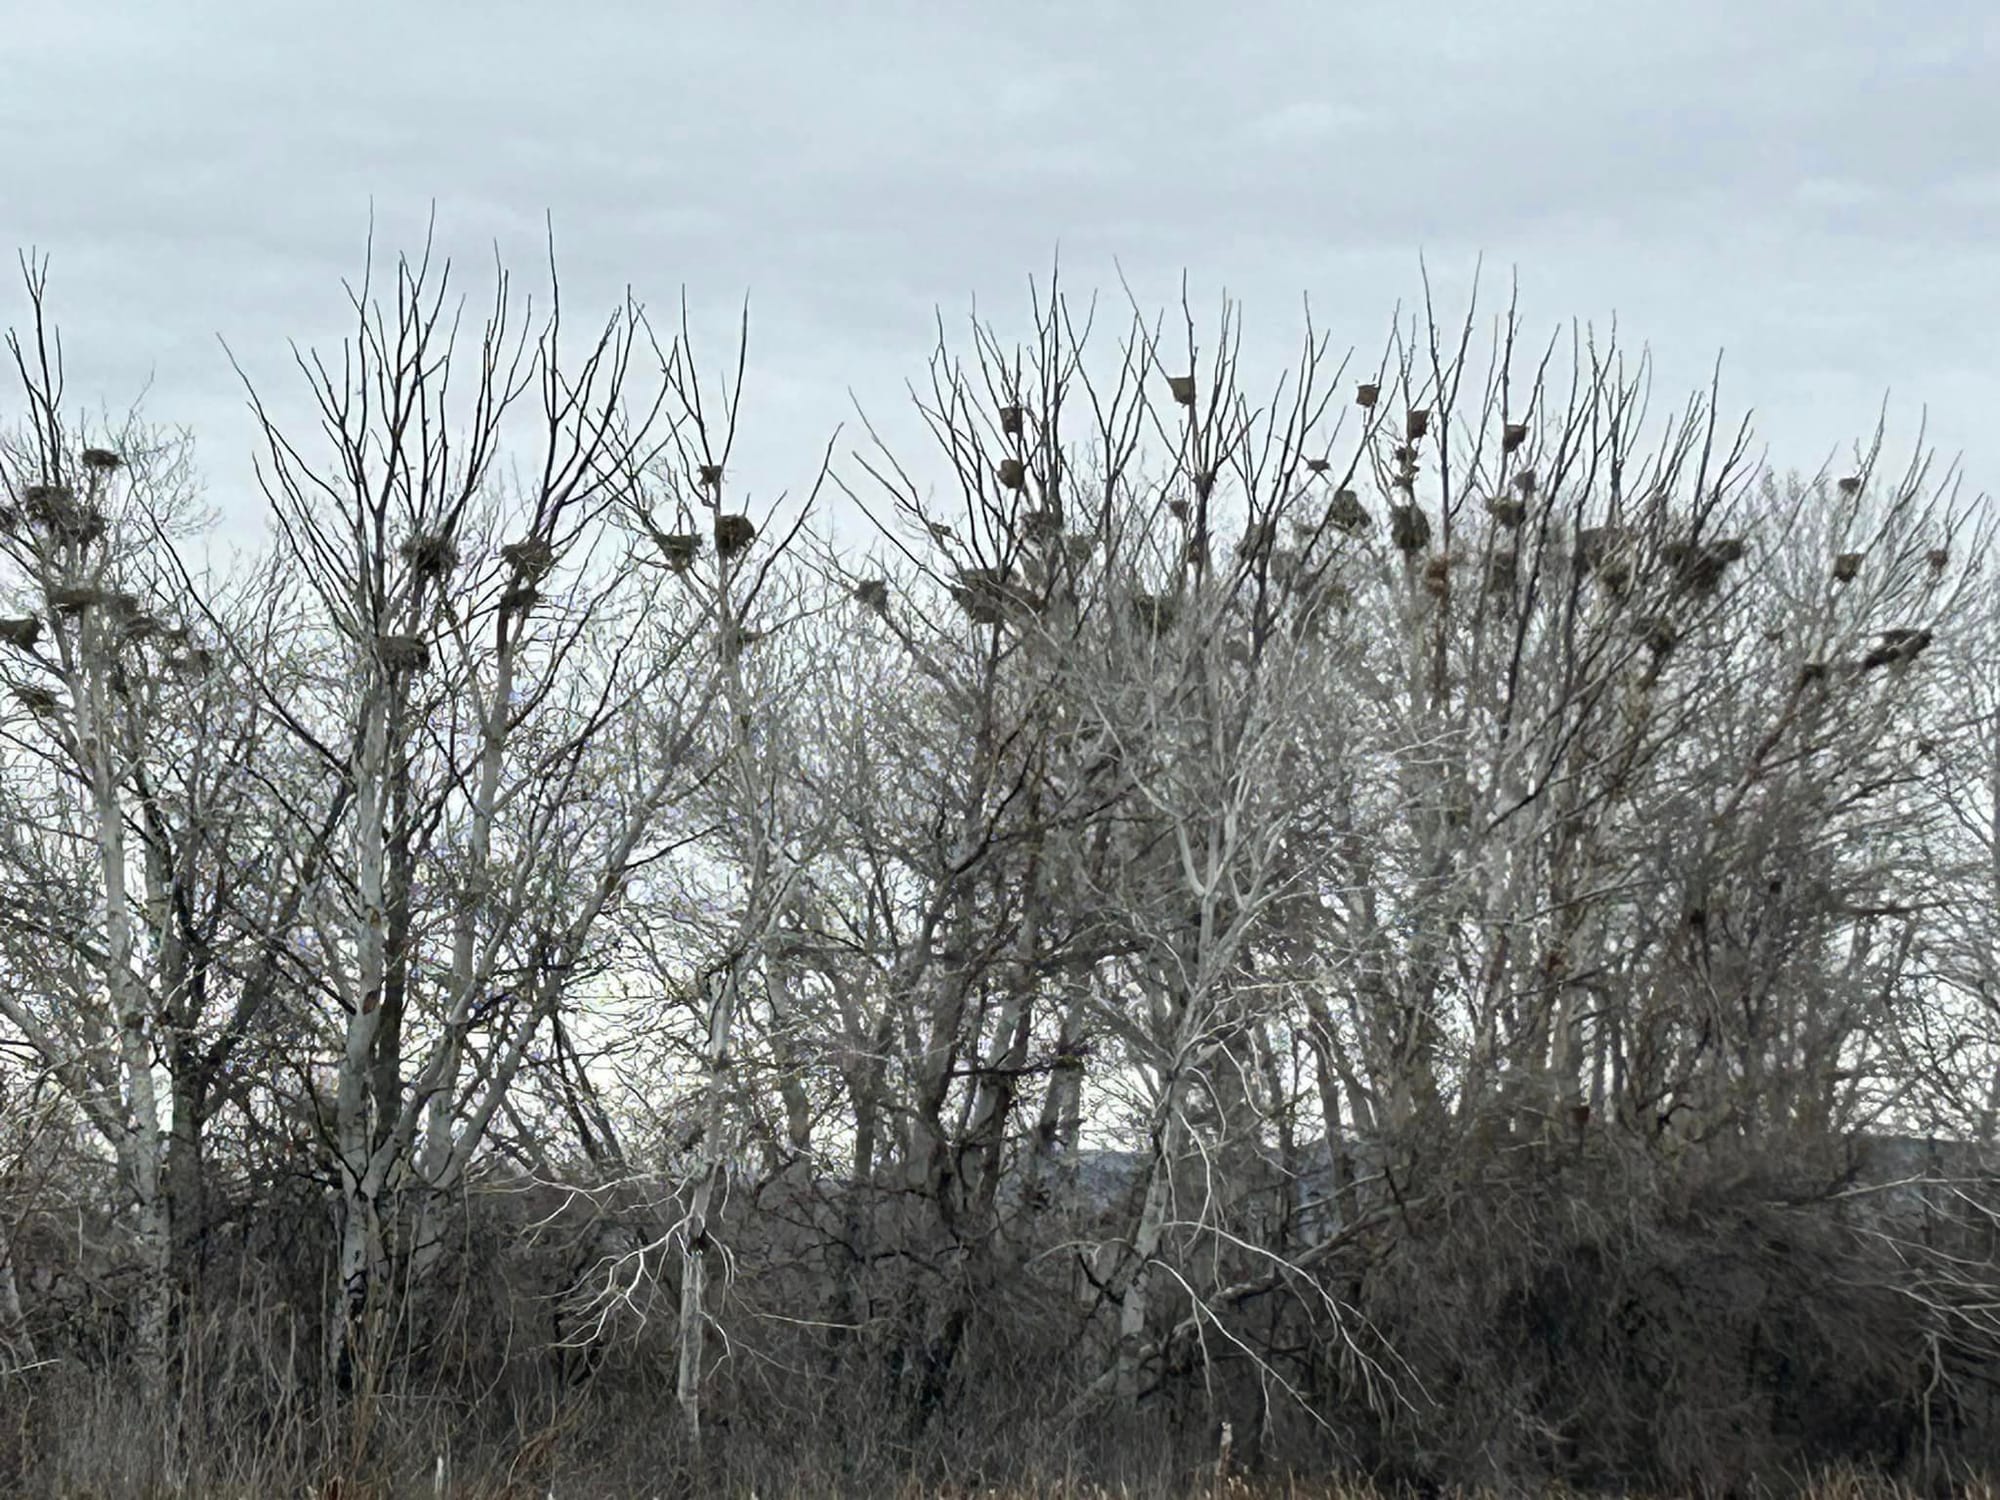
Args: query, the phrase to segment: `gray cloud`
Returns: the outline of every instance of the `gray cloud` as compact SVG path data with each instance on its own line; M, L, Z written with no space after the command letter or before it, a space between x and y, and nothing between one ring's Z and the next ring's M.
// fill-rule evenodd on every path
M1725 401L1756 407L1775 460L1809 466L1869 426L1889 390L1894 434L1906 444L1928 402L1931 439L1990 484L2000 380L1976 338L2000 310L1994 77L2000 17L1973 0L1932 5L1917 28L1900 6L1791 0L1611 8L1576 0L1383 6L1022 3L979 9L891 0L840 8L802 3L428 3L49 7L14 20L16 74L0 98L0 232L52 253L78 388L121 404L151 378L150 414L199 427L206 465L231 516L252 517L241 397L214 338L221 332L262 382L285 386L285 338L337 339L372 206L382 249L415 247L434 203L443 245L478 285L493 241L531 283L548 214L578 317L633 288L659 310L687 291L713 368L747 291L753 309L752 432L744 470L760 491L799 485L853 391L887 421L923 363L936 309L1017 319L1060 244L1068 286L1120 303L1119 268L1149 306L1176 297L1183 269L1208 322L1222 287L1244 298L1256 356L1289 359L1308 293L1319 324L1372 361L1396 307L1421 296L1420 252L1447 306L1461 308L1479 258L1491 308L1516 268L1531 329L1610 317L1658 357L1658 409L1675 406L1725 349Z

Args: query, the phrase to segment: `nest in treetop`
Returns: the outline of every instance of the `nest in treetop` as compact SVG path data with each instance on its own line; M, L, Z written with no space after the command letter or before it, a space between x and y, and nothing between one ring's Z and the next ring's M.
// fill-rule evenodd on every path
M704 488L715 489L720 486L724 472L720 465L704 464L698 467L699 482Z
M1424 573L1424 584L1428 592L1440 599L1447 597L1450 589L1450 576L1451 560L1448 554L1439 553L1429 558L1426 563Z
M60 700L54 692L38 685L28 684L13 688L13 695L28 711L37 715L48 715L54 713L59 706Z
M1526 508L1523 501L1496 496L1488 498L1485 503L1488 513L1501 525L1510 528L1518 528L1525 520Z
M51 483L38 483L25 486L21 492L21 500L31 513L45 515L53 508L71 504L75 498L71 486Z
M979 624L998 623L1010 598L1006 575L1002 571L988 568L962 569L952 590L953 597L970 619Z
M124 614L119 626L121 634L127 641L141 641L160 634L163 629L162 623L155 617L142 611L131 611Z
M1176 520L1185 521L1189 513L1189 507L1186 500L1176 497L1167 502L1168 511Z
M1861 485L1859 477L1848 476L1838 480L1837 485L1839 492L1844 496L1851 496L1857 493Z
M501 557L516 571L530 578L538 578L546 574L553 566L554 557L551 543L541 538L530 538L502 546Z
M1679 583L1683 588L1702 593L1711 592L1718 584L1727 568L1745 556L1745 546L1739 538L1725 538L1703 544L1680 542L1670 543L1663 550L1663 557L1674 570Z
M1001 459L997 468L997 477L1002 487L1015 491L1019 491L1025 488L1026 482L1025 464L1019 459L1010 457Z
M23 649L32 649L39 639L42 631L42 622L38 617L24 617L0 619L0 642Z
M1908 665L1932 643L1933 637L1929 630L1913 629L1893 629L1880 632L1881 645L1868 653L1861 663L1865 670L1887 665Z
M1427 435L1430 413L1427 409L1418 408L1409 410L1406 416L1406 437L1413 442L1422 440Z
M94 605L104 603L108 596L102 590L86 585L59 585L49 589L48 598L51 607L62 613L75 614Z
M755 526L747 516L738 514L717 516L714 529L718 552L726 558L740 553L751 544L757 534Z
M1538 485L1538 477L1534 469L1522 469L1514 478L1512 482L1516 490L1525 497L1536 493Z
M1412 504L1391 507L1391 537L1395 546L1406 555L1420 551L1429 543L1431 528L1427 517L1421 508Z
M1305 462L1306 469L1313 474L1323 474L1329 470L1329 461L1324 458L1308 458Z
M1194 375L1175 375L1169 377L1169 384L1172 397L1177 404L1187 407L1193 407L1196 395L1196 384Z
M1017 404L1000 407L999 416L1001 430L1004 435L1017 437L1022 434L1024 422L1023 408Z
M686 572L693 564L701 547L701 536L695 533L677 533L663 536L659 544L665 561L675 572Z
M98 447L87 447L80 453L80 460L85 468L100 473L114 471L123 465L123 458L114 451Z
M1134 614L1140 626L1156 635L1171 628L1177 616L1178 611L1176 602L1171 596L1140 594L1133 597L1132 604Z
M1328 523L1345 533L1354 534L1366 529L1371 523L1370 517L1353 490L1345 488L1337 490L1329 506Z
M1927 554L1927 560L1930 567L1934 572L1942 572L1949 563L1949 553L1948 549L1940 547L1930 549Z
M886 612L889 599L887 580L875 579L862 581L856 585L853 591L853 597L866 607L879 613Z
M1580 569L1586 572L1595 571L1611 559L1623 541L1623 529L1613 526L1586 527L1579 532L1577 558Z
M1832 569L1832 576L1837 582L1846 583L1853 581L1859 574L1864 556L1857 552L1841 553L1835 558Z
M1528 429L1525 423L1507 423L1503 429L1501 448L1502 454L1511 454L1525 443Z
M416 672L426 670L431 662L428 643L419 637L399 634L377 636L377 652L384 668L393 672Z
M454 542L447 536L440 534L417 534L404 539L399 548L400 554L417 575L431 579L442 578L458 565L459 555Z
M1379 398L1379 384L1371 382L1358 383L1356 394L1356 404L1363 409L1373 409Z
M1663 657L1671 653L1679 643L1678 631L1670 620L1662 616L1653 616L1641 622L1643 642L1656 657Z

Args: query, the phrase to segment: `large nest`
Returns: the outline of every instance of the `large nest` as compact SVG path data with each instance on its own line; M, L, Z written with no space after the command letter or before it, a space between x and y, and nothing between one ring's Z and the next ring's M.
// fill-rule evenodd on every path
M1717 587L1728 568L1745 557L1745 546L1740 538L1720 538L1707 543L1679 542L1669 543L1663 550L1663 558L1674 572L1676 582L1681 588L1698 593L1710 593Z
M536 536L502 546L501 556L514 571L530 579L539 579L552 568L554 559L553 548L547 540Z
M963 569L951 591L955 600L970 619L977 624L995 624L1001 620L1010 604L1018 602L1018 597L1010 587L1008 575L1003 570L988 568Z
M42 621L36 616L0 619L0 642L23 649L32 649L40 638L42 631Z
M419 577L438 579L450 573L458 565L459 553L452 539L444 534L417 534L404 539L398 551Z
M1177 600L1167 595L1138 594L1132 598L1133 615L1143 630L1156 635L1171 629L1178 617L1179 609Z
M1371 517L1351 488L1341 488L1336 491L1329 505L1327 519L1332 526L1346 534L1355 534L1367 529L1371 524Z
M757 534L755 526L747 516L738 514L718 515L715 522L714 531L718 553L726 558L739 554L750 546Z
M1428 545L1432 528L1424 511L1414 504L1402 504L1391 508L1391 537L1395 546L1406 555L1412 555L1423 550Z
M699 554L702 538L698 533L675 533L662 535L659 544L665 562L675 572L684 573L691 568Z
M52 608L63 614L78 614L84 610L107 602L112 596L103 590L93 586L81 584L61 584L49 588L48 600Z
M430 652L428 643L419 637L400 634L386 634L378 637L376 643L379 658L384 668L391 672L422 672L430 666Z

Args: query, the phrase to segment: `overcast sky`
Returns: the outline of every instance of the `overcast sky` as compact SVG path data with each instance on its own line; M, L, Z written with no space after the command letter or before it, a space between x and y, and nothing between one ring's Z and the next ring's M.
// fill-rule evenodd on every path
M1885 393L1900 458L1927 407L1930 439L1976 491L2000 488L2000 373L1990 349L2000 307L2000 7L1990 0L1881 4L1844 0L1471 0L1380 4L849 0L849 4L313 0L0 0L0 239L48 253L77 395L195 428L218 505L248 520L250 427L217 335L272 390L296 389L284 340L336 340L342 330L340 278L358 273L372 204L378 247L417 247L434 204L441 247L483 275L494 243L530 284L549 214L573 314L607 311L627 283L658 311L687 293L714 368L742 297L751 299L752 375L739 477L761 495L803 483L853 393L873 415L899 409L903 380L921 377L937 311L961 325L971 309L1025 332L1026 290L1060 247L1067 284L1119 299L1118 265L1149 309L1174 298L1184 270L1199 308L1240 297L1256 354L1291 354L1306 294L1318 323L1372 362L1399 303L1421 297L1420 256L1449 308L1460 308L1482 257L1485 293L1502 300L1512 274L1531 330L1617 316L1622 338L1653 349L1658 409L1677 404L1722 353L1725 407L1752 407L1774 463L1810 469L1872 426ZM18 321L22 298L9 286L0 321Z

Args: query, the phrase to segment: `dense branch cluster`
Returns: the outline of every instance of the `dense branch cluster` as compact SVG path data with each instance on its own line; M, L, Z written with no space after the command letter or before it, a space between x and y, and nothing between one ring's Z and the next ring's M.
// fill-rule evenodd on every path
M1230 311L1210 341L1138 319L1108 351L1052 288L1023 343L942 341L917 406L936 443L922 463L872 440L794 499L740 495L732 477L744 364L718 389L630 302L573 351L554 312L529 329L504 276L475 336L427 257L352 292L353 333L338 357L297 356L311 415L295 425L253 391L270 539L245 565L212 568L186 437L78 419L33 266L0 478L0 1403L92 1374L128 1381L173 1474L283 1462L353 1473L436 1437L434 1393L510 1392L508 1467L588 1465L578 1423L636 1413L689 1463L833 1454L855 1485L927 1465L1018 1474L1050 1454L1112 1467L1133 1435L1174 1433L1191 1453L1228 1421L1236 1463L1361 1467L1411 1478L1731 1479L1805 1458L1907 1459L1995 1444L1994 1197L1979 1177L2000 1107L2000 658L1986 516L1920 463L1804 478L1767 471L1704 395L1647 433L1646 373L1583 337L1525 355L1510 310L1485 354L1423 318L1356 375L1309 329L1297 366L1253 395ZM1960 1141L1923 1195L1888 1194L1870 1143L1901 1134Z

